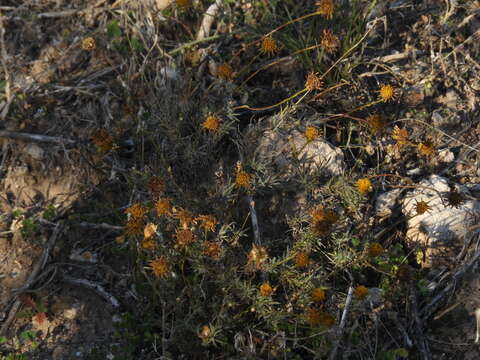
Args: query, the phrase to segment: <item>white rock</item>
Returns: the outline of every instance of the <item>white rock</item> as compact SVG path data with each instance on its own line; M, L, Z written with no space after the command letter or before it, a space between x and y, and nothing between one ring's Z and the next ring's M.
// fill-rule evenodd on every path
M453 244L458 246L468 232L470 226L474 224L480 215L480 202L475 200L465 200L459 207L451 207L446 202L446 195L450 190L447 180L437 175L433 175L421 181L416 189L408 194L402 201L402 210L405 216L409 217L406 237L410 247L418 246L425 251L425 259L422 261L424 266L430 266L434 264L438 264L442 262L442 255L448 256L452 256ZM422 201L429 205L431 209L423 214L418 215L416 212L416 203Z
M303 165L307 166L309 172L312 172L320 168L331 175L341 175L345 169L344 155L342 151L321 138L311 142L307 143L304 135L297 130L285 131L278 129L274 131L270 130L265 131L260 139L257 151L257 156L259 160L263 160L276 165L281 173L288 173L294 170L295 162L295 156L300 160Z
M44 159L44 155L45 151L41 147L36 144L32 143L29 143L25 149L25 150L28 155L34 159L39 161Z
M375 207L376 211L376 215L380 217L390 216L392 213L392 211L395 206L397 202L397 199L403 189L395 189L390 191L382 193L377 197Z
M453 162L455 158L453 152L451 151L447 148L439 150L438 155L438 159L440 162L447 163Z

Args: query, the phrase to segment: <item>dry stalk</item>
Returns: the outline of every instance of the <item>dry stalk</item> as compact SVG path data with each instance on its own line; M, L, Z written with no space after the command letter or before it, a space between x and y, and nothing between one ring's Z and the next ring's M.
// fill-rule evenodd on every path
M219 10L222 0L217 0L208 8L203 17L202 22L198 31L196 38L197 41L205 39L209 35L211 27L216 16Z
M8 138L18 140L36 142L47 143L60 144L64 144L73 145L77 143L76 141L70 139L66 139L59 137L55 137L37 134L26 133L10 131L6 130L0 130L0 138Z
M3 109L0 114L0 118L4 121L8 113L9 108L12 101L11 86L11 76L8 70L7 63L7 54L5 42L5 30L3 20L3 14L0 13L0 51L1 63L3 68L5 79L5 91L6 103Z
M63 279L67 282L71 283L71 284L83 286L95 291L99 295L110 303L113 307L118 308L120 305L119 301L112 295L107 292L101 285L91 281L84 279L79 279L71 277L67 275L63 275Z
M346 300L340 323L338 328L336 332L337 339L336 339L334 347L329 356L329 360L334 360L337 358L337 354L340 343L343 335L350 306L352 301L354 290L353 286L351 285L350 284L348 291Z

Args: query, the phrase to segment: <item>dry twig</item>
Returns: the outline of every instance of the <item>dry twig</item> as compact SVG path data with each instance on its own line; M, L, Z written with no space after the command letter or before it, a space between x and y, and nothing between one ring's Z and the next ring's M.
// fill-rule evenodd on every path
M107 292L101 285L85 279L79 279L71 277L67 275L63 275L63 279L71 284L83 286L95 291L98 294L110 303L113 307L118 308L120 305L119 301L112 295Z

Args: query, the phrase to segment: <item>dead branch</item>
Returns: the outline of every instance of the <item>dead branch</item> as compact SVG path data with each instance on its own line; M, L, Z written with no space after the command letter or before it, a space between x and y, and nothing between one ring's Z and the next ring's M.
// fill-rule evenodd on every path
M104 223L98 224L90 223L86 222L82 222L78 225L81 227L91 228L96 229L107 230L118 231L120 232L124 230L124 227L122 226L116 226Z
M13 98L11 92L11 77L7 65L7 54L5 42L5 30L3 22L3 16L0 12L0 51L1 63L3 68L5 79L5 89L6 103L3 108L0 114L0 118L4 121L8 113L9 108Z
M8 138L18 140L34 142L49 143L67 145L73 145L78 142L70 139L66 139L59 137L55 137L44 135L27 133L17 132L5 130L0 130L0 138Z
M116 308L120 307L119 301L112 295L107 292L101 285L91 281L84 279L79 279L71 277L67 275L63 275L63 279L67 282L72 284L77 285L83 286L90 289L94 291L103 298L109 302L112 306Z
M335 360L337 356L338 349L343 335L350 306L352 301L354 290L353 286L351 285L350 284L348 291L344 309L342 315L341 320L339 326L337 330L337 338L334 346L331 353L330 352L329 360Z
M212 25L216 15L218 13L222 0L217 0L208 8L203 17L202 22L198 31L196 38L197 41L202 40L207 37L208 37Z

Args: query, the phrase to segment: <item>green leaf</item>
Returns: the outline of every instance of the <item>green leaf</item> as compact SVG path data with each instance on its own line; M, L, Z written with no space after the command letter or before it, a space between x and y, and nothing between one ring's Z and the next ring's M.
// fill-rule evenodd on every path
M120 37L122 34L122 32L118 24L118 20L114 20L107 24L107 35L114 38L116 37Z
M403 358L408 358L409 353L407 349L403 348L399 348L395 350L395 355L400 357Z
M7 342L7 338L2 336L0 336L0 345L6 343Z

